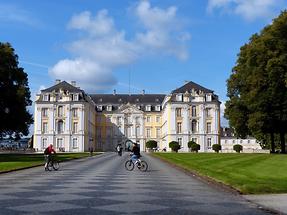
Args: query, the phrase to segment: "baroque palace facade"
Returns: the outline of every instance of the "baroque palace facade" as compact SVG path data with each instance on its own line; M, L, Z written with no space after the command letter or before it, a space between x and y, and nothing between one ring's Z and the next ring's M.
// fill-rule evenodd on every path
M187 141L193 140L200 145L200 152L205 152L212 151L212 144L220 144L220 103L216 94L211 90L205 88L193 82L189 82L174 90L169 95L159 94L139 94L116 94L116 91L112 94L88 94L75 85L77 83L57 80L55 85L42 91L37 96L35 103L34 148L38 151L43 151L49 144L53 144L57 150L63 151L76 152L88 151L92 148L94 150L107 151L114 150L117 144L122 144L125 148L130 147L131 142L137 142L140 146L142 152L146 150L145 143L149 140L157 140L160 151L165 148L169 152L169 142L174 141L178 141L181 146L180 151L188 151Z

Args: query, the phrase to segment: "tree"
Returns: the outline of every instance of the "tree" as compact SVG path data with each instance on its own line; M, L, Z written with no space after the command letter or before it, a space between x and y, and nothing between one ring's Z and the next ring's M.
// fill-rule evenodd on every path
M175 141L171 141L169 144L169 147L173 150L171 151L177 152L179 152L177 151L181 148L180 147L179 143Z
M9 43L0 43L0 123L0 136L11 135L15 135L16 137L21 134L28 135L28 131L29 125L33 123L32 115L27 111L26 107L31 105L33 103L30 99L30 91L28 85L28 80L27 75L24 71L24 69L18 66L18 56L14 53L14 49L12 47Z
M273 20L272 24L268 25L258 34L253 35L248 43L241 47L236 66L233 68L231 76L227 81L227 95L229 99L226 104L225 116L229 120L230 124L235 130L237 136L243 138L250 134L265 144L271 146L271 152L275 152L275 141L277 134L280 138L280 145L282 154L286 152L285 145L285 141L287 129L287 89L286 85L287 69L287 11L283 11L279 17Z
M238 153L241 153L239 152L243 150L243 149L242 145L238 144L236 144L232 147L234 148L232 149Z
M149 149L157 148L157 141L153 140L150 140L146 142L146 147Z
M196 152L197 153L200 149L200 145L193 141L189 141L188 144L188 148L190 148L192 152Z
M212 148L217 154L221 149L221 145L219 144L214 144L213 143Z

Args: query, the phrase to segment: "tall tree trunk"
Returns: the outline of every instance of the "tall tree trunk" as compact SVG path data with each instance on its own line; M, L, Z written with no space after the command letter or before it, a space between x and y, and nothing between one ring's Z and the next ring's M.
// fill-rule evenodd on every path
M275 153L275 148L274 137L274 133L272 132L270 133L271 137L271 153Z
M285 138L285 132L283 131L280 132L280 137L281 149L281 153L285 154L286 153Z

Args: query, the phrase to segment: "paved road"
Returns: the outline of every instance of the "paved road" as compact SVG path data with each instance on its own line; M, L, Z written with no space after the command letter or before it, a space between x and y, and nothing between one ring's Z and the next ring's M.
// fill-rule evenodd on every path
M213 188L202 182L175 169L171 168L166 164L145 154L144 158L150 165L149 171L144 173L137 170L129 172L124 169L124 162L128 157L127 153L120 157L113 153L107 153L99 156L63 163L62 162L60 171L45 172L42 167L36 168L0 175L0 214L55 214L59 215L66 214L150 214L162 214L166 215L173 214L179 215L184 214L206 215L217 214L223 215L228 214L252 214L256 215L268 213L245 201L242 197L235 195Z

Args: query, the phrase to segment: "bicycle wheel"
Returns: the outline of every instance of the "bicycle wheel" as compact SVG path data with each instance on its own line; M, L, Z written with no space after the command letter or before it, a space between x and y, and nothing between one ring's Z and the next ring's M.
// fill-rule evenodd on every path
M59 162L57 161L53 161L53 169L57 171L59 168Z
M52 170L53 166L53 162L51 161L50 160L47 166L47 170L50 171Z
M144 161L141 161L141 164L139 170L140 168L140 171L146 172L148 168L148 164Z
M125 162L125 166L126 170L131 171L134 169L134 163L130 160L129 160Z

